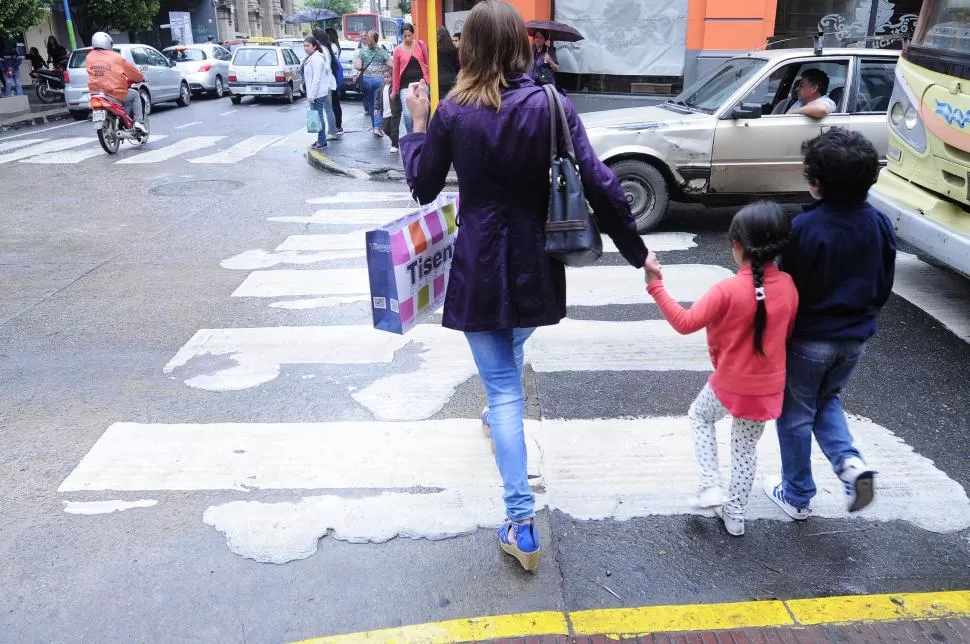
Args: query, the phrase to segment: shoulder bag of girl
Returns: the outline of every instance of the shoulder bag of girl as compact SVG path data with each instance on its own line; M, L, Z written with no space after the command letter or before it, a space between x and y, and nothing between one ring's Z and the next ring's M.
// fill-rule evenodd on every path
M551 140L550 144L551 158L549 209L545 227L546 239L546 252L567 266L580 267L592 265L602 256L602 240L597 226L587 202L564 108L558 93L554 87L547 85L542 87L548 99L551 123ZM565 143L565 157L560 148L560 133Z

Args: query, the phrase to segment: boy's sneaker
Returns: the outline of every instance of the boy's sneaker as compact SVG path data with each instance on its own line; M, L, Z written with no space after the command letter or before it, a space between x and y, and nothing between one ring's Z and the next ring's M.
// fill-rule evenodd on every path
M848 499L848 513L856 512L866 507L873 501L874 493L874 471L868 468L861 458L853 456L844 459L842 471L839 476L843 483Z
M538 569L540 551L538 533L533 520L526 523L518 523L507 520L498 530L498 535L501 549L508 554L516 558L525 570L532 571Z
M810 508L799 508L792 505L784 498L782 482L781 477L766 477L763 484L764 493L790 517L797 521L803 521L807 519L811 516L811 512Z
M726 503L726 496L720 486L713 486L701 490L697 495L690 497L688 501L691 507L699 509L708 509L720 507Z
M718 507L714 508L714 512L722 521L727 532L733 536L743 536L745 532L745 526L743 518L736 517L727 513L722 505Z
M490 439L490 443L491 451L495 454L495 446L494 441L491 437L491 430L489 422L489 408L486 406L483 410L481 416L482 428L485 435Z

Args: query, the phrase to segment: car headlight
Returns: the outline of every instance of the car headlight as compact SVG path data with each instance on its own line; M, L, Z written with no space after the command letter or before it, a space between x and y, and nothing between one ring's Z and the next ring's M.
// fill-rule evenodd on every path
M902 75L899 66L895 72L895 84L891 100L888 118L891 130L919 154L925 153L927 148L927 137L925 125L921 118L918 106L920 101L915 95Z

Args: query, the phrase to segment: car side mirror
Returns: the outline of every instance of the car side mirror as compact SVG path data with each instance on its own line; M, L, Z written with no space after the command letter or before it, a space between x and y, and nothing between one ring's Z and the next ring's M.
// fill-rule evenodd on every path
M732 118L736 120L759 119L762 115L762 105L755 103L742 103L739 105L735 106L732 112Z

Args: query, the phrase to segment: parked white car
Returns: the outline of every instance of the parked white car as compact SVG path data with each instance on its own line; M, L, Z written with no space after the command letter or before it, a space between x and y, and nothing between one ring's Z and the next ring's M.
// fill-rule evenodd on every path
M227 50L214 42L204 44L182 45L169 47L163 50L165 56L175 63L175 67L184 73L192 91L196 93L206 92L217 98L223 97L226 93L229 71L229 64L233 55Z
M304 96L299 58L290 48L270 45L242 46L234 52L229 71L229 88L233 104L239 104L244 96L252 96L256 98L267 96L282 98L286 101L292 103L298 91Z
M184 73L175 68L175 64L157 50L147 45L135 44L117 44L112 48L141 70L147 80L139 88L148 114L154 105L162 102L175 101L181 107L187 106L191 100L191 91ZM72 117L78 120L86 119L91 111L89 103L88 76L86 69L86 59L91 47L72 50L65 75L65 99Z

